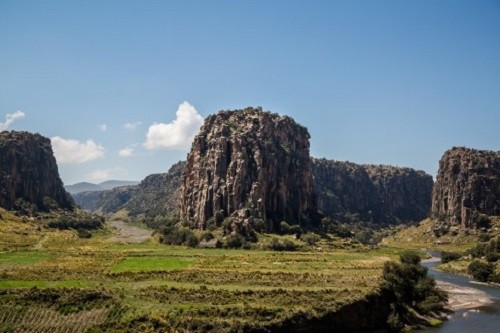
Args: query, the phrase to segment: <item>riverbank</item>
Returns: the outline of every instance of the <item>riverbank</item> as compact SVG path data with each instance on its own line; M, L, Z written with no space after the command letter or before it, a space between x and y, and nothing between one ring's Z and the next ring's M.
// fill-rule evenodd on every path
M493 301L489 295L485 292L478 289L466 287L461 286L444 281L436 280L438 287L442 290L447 292L449 296L448 306L451 310L455 311L461 309L471 309L486 306L493 304Z

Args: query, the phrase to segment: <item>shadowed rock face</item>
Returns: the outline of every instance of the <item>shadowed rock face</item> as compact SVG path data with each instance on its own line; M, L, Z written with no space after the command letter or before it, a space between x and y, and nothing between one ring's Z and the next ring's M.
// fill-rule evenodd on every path
M356 219L363 221L379 223L386 223L420 221L427 217L430 211L433 181L431 176L422 171L418 171L408 168L380 165L362 165L346 162L341 162L323 159L313 159L311 165L314 177L314 185L318 202L318 209L325 215L338 220L347 222Z
M17 210L21 209L29 211L35 210L74 209L74 203L71 197L65 190L58 173L58 168L53 153L50 140L40 135L26 132L4 131L0 133L0 206L10 210Z
M312 176L309 165L309 135L306 128L294 122L291 118L266 112L259 108L248 108L243 110L231 111L222 111L215 115L207 117L199 133L195 138L187 160L186 169L180 191L181 203L181 218L195 222L201 229L212 216L218 224L226 217L237 214L241 219L260 218L267 222L269 230L277 230L279 221L285 220L293 224L298 224L306 220L309 213L316 210L313 195Z
M382 211L385 218L396 219L403 222L416 221L420 221L428 217L431 209L432 199L433 180L431 176L422 171L409 168L383 165L363 165L376 189L381 202Z
M440 161L438 174L433 192L432 209L433 216L441 220L454 224L459 224L465 228L476 227L477 214L500 215L500 152L475 150L461 147L456 147L445 152Z

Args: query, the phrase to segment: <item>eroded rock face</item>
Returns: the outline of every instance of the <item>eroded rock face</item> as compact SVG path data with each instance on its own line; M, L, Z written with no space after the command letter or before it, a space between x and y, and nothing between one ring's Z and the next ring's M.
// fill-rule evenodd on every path
M318 209L325 215L337 220L348 222L355 220L378 223L387 223L419 221L427 217L430 211L433 182L432 177L424 172L408 168L380 165L360 165L348 162L342 162L323 159L313 159L311 165L314 177L314 185L318 202Z
M306 128L294 122L291 118L266 112L259 108L248 108L243 110L231 111L222 111L215 115L207 117L199 133L195 138L187 160L186 169L180 191L181 205L181 218L195 222L199 228L205 227L206 222L213 217L216 223L220 223L225 217L237 215L240 219L259 218L267 222L269 231L277 230L280 221L284 220L292 224L304 223L309 214L316 211L313 195L312 176L309 164L309 134Z
M500 215L500 151L485 151L459 147L455 147L445 152L439 163L439 169L433 192L432 205L432 213L435 218L453 224L457 224L466 228L477 227L476 223L479 214L492 215Z
M129 215L135 217L141 215L148 218L153 218L157 216L165 216L179 211L179 191L186 162L182 161L175 164L171 167L167 173L152 174L146 177L141 183L137 185L117 187L111 190L99 191L83 192L73 195L77 204L82 208L88 211L108 215L123 210L127 211Z
M383 165L363 165L366 170L378 193L380 200L383 214L386 218L398 220L404 222L414 221L418 222L428 217L431 209L432 199L433 180L431 176L422 171L404 167L398 167Z
M352 219L358 219L362 221L378 221L381 216L380 205L380 199L376 189L368 174L363 166L353 163L313 158L311 165L314 178L314 184L317 200L318 209L324 214L336 220L346 222ZM348 216L354 214L358 216Z
M4 131L0 133L0 206L10 210L22 210L26 213L38 210L45 211L55 209L74 209L74 203L71 197L65 190L58 173L58 168L54 157L50 140L40 135L26 132Z

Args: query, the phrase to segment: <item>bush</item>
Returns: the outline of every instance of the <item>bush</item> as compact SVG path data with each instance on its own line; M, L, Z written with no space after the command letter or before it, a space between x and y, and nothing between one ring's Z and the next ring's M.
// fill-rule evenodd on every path
M201 236L201 240L205 241L209 241L214 238L214 237L213 233L209 231L205 231Z
M243 244L243 239L239 236L234 234L230 234L232 235L227 236L224 242L223 247L227 248L231 248L235 249L237 248L241 248Z
M421 260L421 259L418 253L414 251L406 250L408 251L404 251L400 256L400 260L403 264L412 265L416 265L420 264Z
M497 262L500 258L500 254L498 253L487 253L485 256L486 260L491 263Z
M181 228L168 228L163 231L162 241L164 244L175 245L185 245L190 247L194 247L198 245L199 241L192 230L183 227Z
M79 218L63 216L63 217L58 218L47 222L47 227L61 230L76 229L74 230L82 229L93 230L101 228L104 221L98 217L89 217Z
M253 222L253 228L258 232L262 233L267 231L267 227L266 223L263 219L257 218L255 218Z
M301 236L301 240L310 246L313 246L317 244L317 243L320 239L320 237L314 233L308 233L306 234Z
M280 242L277 238L273 238L270 243L267 247L268 249L276 251L293 251L297 250L298 246L290 240L286 239L282 242Z
M448 263L448 262L460 259L462 256L462 254L457 252L451 252L443 251L441 254L441 262L444 263Z
M290 225L285 221L282 221L280 224L280 229L282 234L289 234L291 229Z
M92 237L92 233L88 230L84 229L77 229L77 234L79 238L83 238L87 239Z
M487 282L491 274L493 274L494 270L494 266L493 264L484 262L480 260L474 260L469 264L468 268L468 272L473 278L475 280L482 282Z

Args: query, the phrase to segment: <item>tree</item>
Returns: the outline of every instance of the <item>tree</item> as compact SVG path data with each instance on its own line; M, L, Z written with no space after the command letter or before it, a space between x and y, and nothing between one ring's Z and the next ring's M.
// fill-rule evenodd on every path
M409 324L416 317L413 311L421 315L434 316L439 313L445 311L444 307L447 301L447 297L446 293L438 289L436 285L435 280L427 275L427 268L420 265L420 257L417 252L409 251L405 251L400 256L400 262L389 261L385 263L383 271L384 284L385 288L391 291L395 297L395 303L391 305L391 313L388 319L388 325L391 330L399 330L398 320Z

